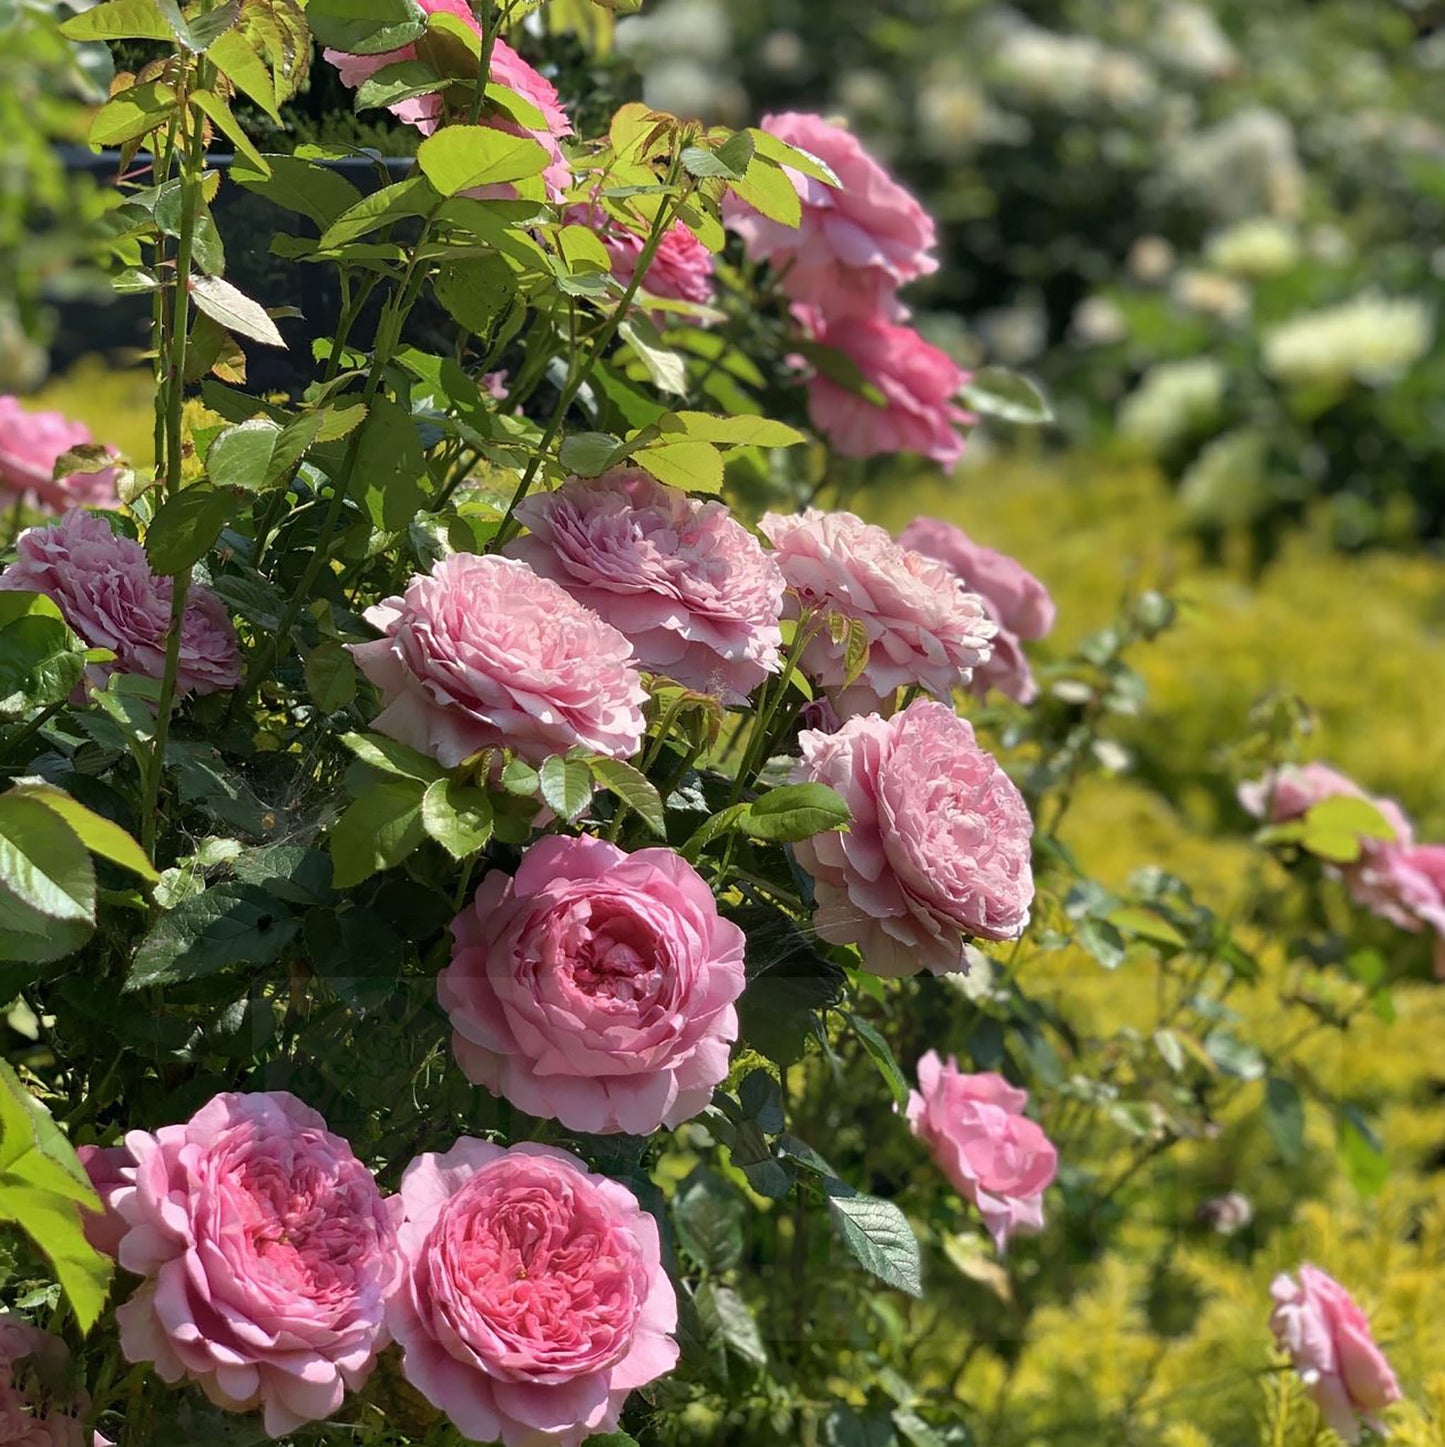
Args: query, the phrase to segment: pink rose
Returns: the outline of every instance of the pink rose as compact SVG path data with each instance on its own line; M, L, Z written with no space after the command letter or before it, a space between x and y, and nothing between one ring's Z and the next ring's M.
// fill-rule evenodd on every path
M847 512L828 513L811 508L801 515L766 514L758 527L774 545L783 576L803 609L836 613L863 626L870 648L862 674L845 697L834 698L840 713L881 706L899 688L920 685L944 699L970 682L973 669L987 660L997 629L980 599L937 562L900 546L885 530ZM847 677L847 639L837 640L822 626L804 648L801 667L816 683L829 690L843 690Z
M937 519L921 517L909 524L899 535L900 544L937 560L981 597L990 616L1000 625L992 656L975 671L970 689L982 699L991 687L1023 704L1033 702L1038 689L1019 640L1042 638L1052 629L1056 617L1053 603L1044 585L1013 558L973 542L961 529Z
M55 481L52 474L56 461L67 452L94 440L85 424L70 421L58 412L26 410L15 396L0 394L0 489L47 511L60 511L77 504L101 507L116 505L114 468L92 473L76 473Z
M883 396L881 404L816 371L807 381L809 416L814 426L840 455L862 458L899 453L916 453L951 469L964 451L964 439L957 429L975 418L955 400L969 377L946 353L926 342L915 330L870 317L846 317L824 325L815 313L804 319L817 342L841 352L857 366L864 381Z
M1384 1433L1378 1414L1402 1395L1395 1375L1371 1335L1369 1321L1344 1287L1320 1269L1306 1263L1299 1268L1297 1281L1282 1272L1270 1287L1275 1306L1270 1323L1279 1346L1286 1351L1330 1429L1349 1443L1358 1442L1362 1423Z
M1018 1231L1039 1232L1043 1227L1042 1195L1057 1174L1058 1154L1040 1127L1023 1113L1029 1099L1026 1091L1010 1086L1002 1076L993 1073L963 1074L951 1055L945 1063L932 1049L917 1062L918 1089L910 1093L906 1115L913 1133L927 1145L936 1164L956 1190L977 1207L1000 1253L1006 1249L1010 1235Z
M544 176L551 197L559 198L570 183L571 173L558 142L573 131L554 86L502 39L498 38L493 41L489 80L517 93L544 115L545 127L532 131L494 112L484 123L487 127L517 136L529 135L548 152L549 164ZM389 52L362 56L327 48L322 56L337 68L342 84L355 89L384 67L405 60L416 60L416 46L408 45ZM442 94L438 91L394 103L389 109L399 119L427 135L434 133L443 117ZM480 26L467 0L417 0L427 14L445 13L455 16L480 36ZM510 185L479 188L466 194L485 199L515 195Z
M841 795L853 815L848 830L823 832L794 846L798 860L816 882L816 932L828 942L858 945L867 970L887 977L905 977L923 968L941 974L964 969L967 938L1012 939L1024 932L1033 895L1030 853L1032 823L1023 798L993 757L977 745L971 726L942 703L920 700L888 720L873 714L851 719L833 734L804 732L799 739L802 757L795 777L825 783Z
M385 1337L385 1299L399 1270L394 1221L398 1213L344 1140L328 1132L323 1118L287 1092L218 1095L185 1124L129 1133L125 1142L136 1163L134 1185L114 1193L113 1202L128 1227L118 1252L121 1266L147 1279L117 1312L122 1351L131 1362L152 1362L163 1381L193 1378L214 1403L231 1411L263 1409L266 1432L277 1437L336 1412L345 1394L364 1384Z
M719 914L709 886L681 856L664 847L628 853L601 839L554 836L542 837L528 849L514 878L494 870L484 878L471 905L453 921L453 961L438 977L438 995L452 1022L455 1053L469 1079L506 1098L531 1115L558 1118L570 1131L647 1134L664 1125L673 1127L703 1110L729 1071L729 1046L738 1033L734 1003L744 987L744 934Z
M791 169L786 172L799 193L803 211L797 229L772 221L730 193L724 199L724 220L741 235L750 257L768 262L779 275L779 285L794 301L819 308L829 320L846 316L899 318L907 314L895 295L898 288L937 269L934 223L916 199L886 173L850 132L815 115L788 113L764 117L761 129L827 163L842 184L837 189Z
M591 1434L613 1431L628 1393L668 1372L677 1360L675 1294L661 1263L657 1226L623 1185L588 1171L565 1151L527 1143L509 1149L463 1137L446 1154L423 1154L408 1166L400 1186L405 1215L399 1231L405 1276L387 1311L392 1334L403 1350L404 1375L470 1441L516 1447L578 1447Z
M82 1211L82 1227L87 1241L97 1250L113 1259L117 1257L121 1241L129 1227L114 1205L117 1192L134 1185L135 1162L126 1146L122 1144L107 1148L87 1144L77 1148L77 1156L101 1202L101 1212Z
M0 1310L0 1441L11 1447L83 1447L85 1437L80 1418L90 1405L82 1393L69 1402L56 1397L69 1368L69 1350L59 1338L37 1328L16 1315Z
M372 724L377 731L428 754L450 769L483 749L510 748L534 763L577 746L622 759L637 753L646 729L641 707L647 696L627 638L570 596L564 589L517 559L459 554L440 560L428 575L415 576L402 597L392 597L366 611L365 618L386 635L380 640L350 647L360 668L382 692L387 707Z
M154 575L142 545L113 531L104 517L73 508L52 524L23 532L17 546L17 559L0 574L0 589L44 592L57 604L70 627L90 646L111 649L116 655L115 663L98 666L93 675L98 683L112 670L159 679L163 676L170 619L171 579ZM180 693L208 694L236 687L244 674L234 629L220 599L202 584L191 585L181 633L177 686Z
M705 306L713 300L715 260L711 251L683 224L677 221L665 232L639 287L651 297L683 301ZM611 258L613 276L624 288L630 283L645 245L645 236L627 228L598 206L570 207L564 219L570 224L582 224L597 233Z
M777 563L719 501L698 501L634 468L618 468L594 480L570 479L553 493L533 493L518 507L516 517L531 530L506 548L631 639L638 665L699 691L715 693L727 704L741 704L769 673L779 670L780 620L785 584Z

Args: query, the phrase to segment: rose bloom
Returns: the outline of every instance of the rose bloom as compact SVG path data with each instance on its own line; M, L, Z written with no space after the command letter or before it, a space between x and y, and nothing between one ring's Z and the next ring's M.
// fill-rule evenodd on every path
M235 1412L262 1408L266 1432L277 1437L336 1412L347 1390L363 1385L385 1340L385 1296L395 1283L398 1265L394 1219L399 1208L383 1199L373 1178L342 1139L328 1132L323 1118L287 1092L218 1095L185 1124L128 1133L125 1144L136 1164L134 1185L115 1191L111 1200L128 1227L118 1249L121 1266L147 1279L117 1313L122 1351L131 1362L150 1362L167 1383L190 1377L216 1405Z
M899 534L899 544L938 560L982 599L986 609L999 626L991 657L975 670L970 689L981 698L992 688L1022 704L1032 703L1038 691L1020 640L1043 638L1052 628L1056 617L1053 603L1045 586L1013 558L975 543L961 529L938 519L919 517Z
M534 764L578 745L604 755L626 759L639 750L646 728L641 706L647 696L627 638L521 560L460 553L437 562L430 574L414 577L403 596L388 598L363 615L386 636L373 642L350 647L358 665L382 693L387 706L372 725L375 730L432 756L448 769L484 749L510 748Z
M715 260L712 253L682 222L675 222L664 234L639 288L653 297L707 305L713 300ZM611 258L613 276L624 288L630 283L645 245L645 236L627 228L597 205L570 207L565 216L566 223L586 226L598 235Z
M15 396L0 394L0 489L47 511L62 511L74 505L113 506L116 501L114 468L92 473L76 473L57 480L53 478L54 463L67 452L94 440L85 424L70 421L58 412L26 410Z
M1010 1235L1018 1231L1039 1232L1043 1227L1042 1197L1057 1172L1057 1151L1038 1125L1023 1113L1029 1096L996 1073L964 1074L951 1055L945 1063L932 1049L917 1062L918 1089L910 1092L906 1112L910 1128L928 1147L938 1167L954 1188L977 1207L999 1251L1005 1251Z
M818 308L828 319L877 316L895 320L907 314L894 295L899 287L937 270L934 223L917 200L885 172L850 132L813 114L786 113L764 117L761 129L827 163L842 184L835 188L789 168L787 173L798 192L802 209L800 226L793 228L771 220L729 192L724 199L724 219L743 239L749 257L768 262L779 277L780 286L793 301Z
M517 518L531 531L505 550L555 582L631 640L639 665L698 691L716 693L727 704L742 704L767 675L780 669L780 618L786 584L777 562L719 501L698 501L634 468L617 468L593 480L571 478L553 493L533 493L517 509Z
M7 1311L0 1311L0 1441L11 1447L83 1447L85 1436L80 1417L90 1405L82 1393L69 1402L57 1400L56 1389L64 1381L69 1365L69 1350L59 1338L31 1325L22 1318Z
M483 880L470 906L454 920L452 964L439 974L438 996L452 1023L454 1050L467 1076L534 1116L558 1118L570 1131L648 1134L664 1125L672 1127L703 1110L726 1075L738 1024L734 1004L744 986L744 934L719 915L710 887L691 866L670 848L649 848L630 854L603 840L555 836L542 837L528 849L514 878L493 870Z
M78 1146L76 1154L101 1202L100 1212L82 1211L82 1227L87 1241L97 1250L114 1259L118 1255L120 1243L129 1228L115 1206L115 1198L118 1192L134 1184L136 1164L125 1144L105 1148L89 1145Z
M943 351L926 342L915 330L871 317L847 317L823 324L816 312L803 314L805 325L819 343L840 352L857 366L864 380L882 395L882 405L817 371L806 382L810 420L838 454L862 458L898 453L916 453L951 469L964 452L964 438L957 429L975 418L955 400L969 376Z
M493 42L489 80L515 92L542 113L546 127L532 131L495 112L482 123L490 128L518 136L527 135L538 141L548 153L549 164L544 176L551 197L559 198L570 182L570 170L562 153L559 140L572 134L572 127L554 86L500 37ZM362 56L327 48L322 56L337 68L342 84L355 89L385 66L417 58L414 44L386 53ZM436 130L444 114L440 91L397 102L388 108L397 118L429 136ZM480 26L467 0L417 0L426 14L445 13L455 16L480 36ZM478 188L465 194L482 198L509 197L515 194L510 185Z
M99 683L110 670L160 679L164 672L171 603L171 579L154 575L142 545L113 531L105 518L73 508L51 525L26 530L17 543L17 559L0 574L0 589L46 593L58 606L67 623L88 645L113 650L116 660L96 669L93 675ZM180 693L208 694L236 687L243 677L240 651L232 625L220 598L200 584L191 584L181 634L177 687Z
M1358 1442L1362 1423L1383 1434L1385 1430L1377 1415L1402 1395L1393 1370L1373 1339L1367 1318L1344 1287L1320 1269L1306 1263L1299 1268L1297 1280L1283 1273L1275 1278L1270 1291L1275 1304L1270 1323L1279 1346L1286 1351L1329 1428L1348 1443Z
M623 1185L589 1172L576 1156L534 1143L505 1148L465 1137L444 1154L423 1154L408 1166L400 1186L405 1215L399 1232L405 1275L387 1310L391 1332L403 1351L403 1371L410 1382L470 1441L516 1447L579 1447L590 1435L615 1430L628 1393L668 1372L677 1360L675 1294L661 1263L657 1225Z
M805 732L798 738L802 756L795 778L827 784L842 796L852 813L848 831L826 831L794 845L798 860L816 882L816 933L832 943L858 945L867 970L888 977L908 977L923 968L941 974L964 969L967 938L1012 939L1024 932L1033 895L1030 853L1032 822L1023 798L993 757L977 745L971 725L941 703L921 699L888 720L873 714L851 719L833 734Z
M766 514L759 529L773 543L784 578L804 609L836 613L863 626L869 645L868 659L858 680L834 700L842 713L887 702L898 688L920 685L944 699L969 683L974 669L988 659L997 629L980 600L936 561L902 547L883 529L847 512L825 512L811 508L800 515ZM806 643L801 662L806 674L826 690L845 690L847 675L846 638L835 641L825 625Z

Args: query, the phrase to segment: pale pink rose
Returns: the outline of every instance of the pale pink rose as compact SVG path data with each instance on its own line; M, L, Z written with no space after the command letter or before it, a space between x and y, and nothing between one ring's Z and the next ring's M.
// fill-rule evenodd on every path
M464 1137L444 1154L424 1154L409 1164L400 1186L405 1215L399 1232L405 1275L387 1310L391 1332L402 1349L404 1375L469 1441L515 1447L579 1447L591 1434L615 1430L627 1394L671 1370L677 1359L675 1294L661 1263L657 1225L623 1185L588 1171L577 1158L561 1150L528 1143L506 1148Z
M86 1145L78 1146L76 1154L101 1202L101 1212L82 1211L82 1227L87 1241L97 1250L114 1259L118 1254L120 1243L129 1227L114 1205L117 1192L134 1184L135 1162L126 1146L122 1144L108 1148Z
M1043 1193L1057 1175L1058 1153L1038 1124L1024 1114L1029 1095L994 1073L964 1074L952 1055L945 1062L931 1049L917 1062L918 1089L910 1092L906 1115L913 1133L927 1145L935 1162L952 1186L978 1209L1000 1253L1006 1249L1009 1237L1017 1231L1037 1232L1043 1229Z
M69 1352L63 1341L8 1312L0 1310L0 1441L8 1447L83 1447L85 1435L80 1419L90 1405L82 1392L65 1396L64 1386L69 1366Z
M359 667L382 692L386 706L372 728L431 756L450 769L481 750L510 748L535 764L578 745L611 757L628 758L639 750L646 728L641 706L647 696L627 638L521 560L460 553L437 562L429 575L414 576L404 596L388 598L363 615L386 636L351 649Z
M719 501L699 501L637 469L623 467L591 480L571 478L553 493L533 493L518 507L516 517L531 531L504 550L558 584L631 640L640 667L738 705L780 664L780 622L785 584L778 563Z
M759 529L773 544L782 573L798 602L789 609L817 610L861 623L869 645L868 659L857 682L833 700L842 714L887 705L898 688L920 685L943 699L969 684L973 670L988 659L997 630L981 600L939 563L901 546L883 529L847 512L825 512L811 508L800 515L766 514ZM803 671L824 689L843 690L847 677L847 638L835 640L827 626L821 626L801 654Z
M975 543L960 528L937 519L921 517L909 524L899 535L899 544L938 560L982 599L990 616L1000 625L991 658L975 670L970 689L982 699L991 688L1021 703L1029 704L1037 697L1037 686L1019 640L1041 638L1051 630L1056 616L1053 603L1044 585L1013 558Z
M729 192L724 197L724 219L743 238L749 257L768 262L778 274L780 287L795 301L819 308L829 320L846 316L899 318L907 314L895 295L898 288L937 269L934 224L919 202L877 163L850 132L813 114L786 113L764 117L761 129L827 163L842 184L837 189L789 168L787 172L803 204L800 225L794 229L769 219Z
M653 297L706 305L714 299L714 256L683 223L677 221L665 232L639 288ZM584 225L598 234L612 262L612 274L624 288L631 282L646 241L645 235L629 229L598 206L584 205L569 208L564 218L568 224Z
M71 421L55 411L27 411L13 395L0 395L0 489L44 510L58 512L75 505L103 507L116 505L115 469L73 474L58 480L53 478L54 463L68 451L94 441L86 425Z
M1033 894L1030 853L1032 823L1025 801L994 758L977 744L971 726L944 704L920 699L888 720L875 715L852 718L833 734L801 733L797 779L826 783L843 797L852 814L848 830L822 832L794 846L799 863L815 880L817 907L814 923L820 937L833 943L857 945L870 972L900 978L924 969L941 974L966 968L965 943L971 936L998 940L1018 937L1026 927Z
M817 371L806 380L810 422L838 454L860 458L912 452L952 469L963 452L965 441L958 428L974 421L973 415L956 402L969 376L944 352L928 343L913 329L870 317L846 317L824 325L816 313L804 315L805 324L817 342L841 352L857 366L864 380L883 397L882 404Z
M262 1408L266 1432L278 1437L337 1412L347 1391L362 1387L385 1340L385 1297L395 1284L399 1266L395 1230L398 1204L384 1200L369 1172L317 1113L286 1092L218 1095L185 1124L128 1133L125 1143L135 1161L135 1184L114 1192L113 1205L128 1225L118 1253L122 1267L147 1279L116 1313L122 1350L131 1362L150 1362L167 1383L190 1377L220 1407L238 1412Z
M113 531L104 517L73 508L53 524L24 531L17 545L17 559L0 574L0 589L41 592L55 601L69 626L90 646L111 649L116 661L96 667L91 674L100 683L111 670L161 679L164 672L171 603L171 579L153 574L142 545ZM220 599L202 584L190 586L181 635L177 688L180 693L208 694L237 687L243 676L241 656L233 626Z
M1366 1316L1343 1286L1313 1265L1301 1265L1297 1280L1283 1273L1276 1277L1270 1289L1275 1305L1270 1324L1280 1347L1286 1351L1329 1428L1347 1442L1358 1442L1362 1423L1384 1433L1378 1414L1402 1396L1395 1374L1373 1339Z
M572 134L572 127L553 85L503 40L498 38L493 41L489 80L517 93L542 113L546 125L537 131L528 129L495 112L482 124L517 136L528 135L539 142L549 154L549 165L543 176L553 199L558 199L570 183L570 169L561 151L560 140ZM417 58L414 44L380 54L360 56L328 48L323 51L324 58L337 68L342 84L355 89L385 66ZM443 116L442 94L436 92L398 102L388 108L397 118L429 136L436 130ZM467 0L417 0L426 14L445 13L455 16L480 36L480 26ZM465 194L485 199L515 195L511 185L478 188Z
M738 1034L734 1003L744 987L744 934L719 914L709 885L680 855L664 847L628 853L603 840L550 835L528 848L514 878L495 870L485 876L471 905L454 919L452 962L438 977L438 998L452 1021L454 1052L468 1077L532 1115L557 1118L571 1131L646 1135L664 1125L671 1128L703 1110L729 1070L729 1046Z

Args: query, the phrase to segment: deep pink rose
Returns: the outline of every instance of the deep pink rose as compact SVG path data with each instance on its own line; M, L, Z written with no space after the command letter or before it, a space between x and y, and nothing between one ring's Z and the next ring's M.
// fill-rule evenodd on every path
M428 575L415 576L402 597L392 597L366 611L365 618L386 635L379 640L351 647L357 663L383 694L387 706L372 724L377 731L428 754L450 769L483 749L511 748L534 764L578 745L598 753L625 759L638 751L646 728L641 706L647 696L627 638L521 560L459 553L439 561Z
M973 670L988 659L997 629L980 600L938 562L900 546L885 530L847 512L824 512L811 508L801 515L766 514L758 527L774 545L784 578L804 609L835 613L861 623L869 644L868 659L858 680L834 700L841 713L862 711L890 701L896 689L919 684L943 699L969 683ZM844 689L847 677L847 639L836 640L824 625L803 649L802 668L816 683L831 691Z
M888 720L875 715L852 718L833 734L802 733L797 778L822 782L841 794L852 814L848 830L820 833L795 845L796 857L816 883L818 936L833 943L857 945L870 972L900 978L923 969L943 973L964 969L967 938L1012 939L1026 927L1033 894L1030 854L1032 823L1023 798L993 757L977 745L971 726L944 704L920 699Z
M726 223L741 235L750 257L768 262L779 275L781 288L795 301L818 308L830 320L847 316L898 318L907 314L894 295L899 287L937 270L934 223L916 199L886 173L850 132L816 115L788 113L764 117L761 129L827 163L842 184L837 189L791 169L787 170L802 202L801 224L795 229L772 221L729 192L723 203Z
M938 560L982 599L989 614L999 625L992 656L975 670L970 689L981 698L992 688L1023 704L1033 702L1038 690L1019 640L1042 638L1052 629L1056 611L1044 585L1013 558L975 543L960 528L935 518L919 517L898 535L901 545Z
M408 1166L400 1186L405 1215L399 1231L405 1276L387 1311L392 1334L403 1350L404 1375L469 1441L515 1447L578 1447L590 1434L614 1431L628 1393L668 1372L677 1360L675 1293L661 1264L658 1228L625 1186L589 1172L575 1156L553 1148L525 1143L508 1149L465 1137L444 1154L423 1154Z
M103 507L116 505L115 469L107 469L93 473L76 473L58 480L53 479L54 463L69 450L93 442L92 434L84 424L70 421L58 412L26 410L15 396L0 394L0 490L27 500L31 505L56 513L75 505Z
M996 1073L963 1074L952 1056L945 1062L931 1049L917 1063L918 1089L910 1092L906 1115L913 1133L927 1145L936 1164L955 1189L977 1207L1000 1253L1006 1249L1010 1235L1018 1231L1039 1232L1043 1227L1043 1193L1056 1176L1058 1153L1038 1124L1024 1114L1029 1094L1011 1085Z
M122 1144L107 1148L87 1144L77 1148L77 1157L89 1176L91 1184L101 1201L101 1212L82 1211L82 1227L87 1240L95 1249L113 1258L117 1257L121 1241L129 1228L115 1206L115 1198L118 1192L133 1185L135 1177L135 1162L126 1146Z
M218 1095L185 1124L129 1133L125 1143L136 1162L134 1185L114 1192L113 1202L128 1226L118 1253L121 1266L147 1279L117 1312L122 1350L131 1362L152 1362L163 1381L193 1378L214 1403L231 1411L263 1410L265 1431L277 1437L338 1411L347 1390L361 1387L385 1343L385 1297L395 1283L399 1265L394 1222L400 1207L383 1199L373 1178L342 1139L328 1132L323 1118L287 1092Z
M639 288L652 297L683 301L705 306L713 300L715 260L712 253L682 222L675 222L663 236ZM610 257L614 277L625 288L631 281L646 241L645 235L629 229L598 206L583 205L569 208L564 219L570 224L584 225L598 234Z
M553 493L533 493L518 507L516 517L531 531L505 549L560 586L631 640L639 666L699 691L714 693L727 704L740 704L779 665L780 621L785 585L778 563L719 501L698 501L634 468L618 468L592 480L570 479Z
M745 986L743 932L719 915L710 887L682 857L666 847L628 853L603 840L552 835L530 846L514 878L494 870L484 878L471 905L453 921L453 961L438 977L438 995L452 1022L454 1050L467 1076L532 1115L557 1118L571 1131L647 1134L664 1125L673 1127L704 1109L729 1069L729 1046L738 1033L734 1002Z
M849 317L823 325L815 312L803 318L817 341L844 354L883 398L882 404L816 371L807 382L809 416L814 426L840 455L862 458L912 452L952 469L964 450L964 437L957 429L975 420L956 400L969 376L944 352L930 344L911 328L868 317Z
M69 1401L64 1398L64 1385L69 1365L69 1352L63 1341L8 1312L0 1310L0 1441L8 1447L83 1447L86 1437L80 1420L89 1405L83 1394L74 1394Z
M171 579L154 575L142 545L113 531L104 517L73 508L52 524L23 532L17 546L17 559L0 574L0 589L44 592L57 604L70 627L89 645L114 650L116 660L93 671L98 683L112 670L159 679L163 676L170 619ZM244 674L234 629L220 599L202 584L191 585L181 635L177 688L180 693L208 694L236 687Z
M489 80L516 92L544 115L545 127L532 131L496 113L483 123L490 128L518 136L527 135L538 141L549 154L549 166L543 174L551 196L558 199L570 183L570 171L558 141L573 132L554 86L503 40L498 37L493 43ZM354 89L387 65L416 58L416 46L410 45L386 53L360 56L328 48L323 51L324 58L336 67L343 84ZM389 107L393 115L427 135L433 134L442 118L443 108L439 91L401 101ZM426 14L445 13L455 16L480 36L480 27L467 0L417 0ZM478 188L465 194L482 198L507 197L516 194L510 185Z
M1270 1291L1275 1304L1270 1323L1279 1346L1285 1350L1331 1430L1350 1443L1358 1442L1362 1423L1384 1433L1378 1414L1402 1395L1393 1370L1373 1339L1366 1316L1343 1286L1313 1265L1301 1265L1297 1280L1283 1273L1276 1277Z

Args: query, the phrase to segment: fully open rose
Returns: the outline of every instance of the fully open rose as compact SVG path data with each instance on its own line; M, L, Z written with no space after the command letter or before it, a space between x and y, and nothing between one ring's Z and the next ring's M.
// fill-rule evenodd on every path
M1033 896L1030 851L1032 824L1025 802L996 760L977 744L971 726L944 704L920 699L889 720L873 715L854 717L833 733L803 732L798 777L827 784L841 795L853 815L848 830L819 833L795 846L798 860L816 881L815 927L822 939L859 946L866 968L882 976L903 977L923 969L943 973L964 968L967 938L1012 939L1023 933Z
M150 1362L167 1383L190 1377L220 1406L239 1412L261 1407L267 1432L277 1437L336 1412L346 1392L363 1385L385 1340L384 1300L396 1277L395 1205L383 1199L370 1173L316 1112L288 1093L220 1094L184 1124L128 1133L125 1144L135 1162L134 1184L114 1191L110 1199L127 1226L118 1254L121 1266L146 1280L117 1311L122 1349L131 1362Z
M674 851L657 847L628 854L604 840L552 836L532 845L513 879L496 870L486 875L471 905L453 922L453 962L438 978L439 997L453 1024L455 1052L467 1075L533 1115L556 1117L572 1130L642 1134L677 1124L702 1110L728 1073L729 1047L738 1032L734 1003L744 985L743 932L720 916L707 882Z
M391 1332L402 1348L405 1376L469 1441L515 1447L578 1447L592 1434L613 1431L628 1393L669 1371L677 1360L677 1303L661 1260L657 1226L624 1186L587 1170L575 1156L553 1148L525 1143L508 1149L465 1137L444 1154L423 1154L408 1166L401 1185L404 1215L399 1232L405 1275L388 1311Z

